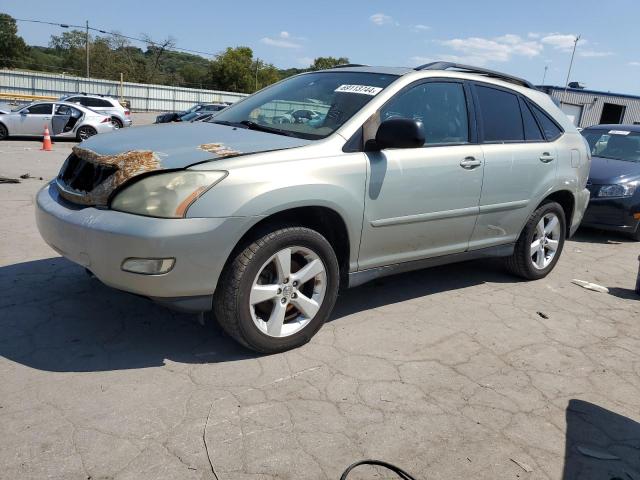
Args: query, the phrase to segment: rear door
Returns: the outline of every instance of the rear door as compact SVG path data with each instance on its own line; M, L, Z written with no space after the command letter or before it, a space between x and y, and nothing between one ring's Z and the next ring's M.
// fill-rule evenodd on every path
M535 107L516 92L503 88L478 82L473 85L479 131L485 163L485 168L478 220L469 247L475 249L515 242L529 214L554 186L557 173L556 148L545 136L543 127L534 113Z
M17 128L15 133L19 135L36 136L42 136L46 126L51 132L52 126L51 121L52 119L53 103L38 103L27 107L19 112L19 117L17 120Z

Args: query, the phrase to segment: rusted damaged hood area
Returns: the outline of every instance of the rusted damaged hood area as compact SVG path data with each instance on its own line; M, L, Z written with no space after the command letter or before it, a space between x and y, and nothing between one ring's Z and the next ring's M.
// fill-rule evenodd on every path
M184 168L200 162L220 158L302 146L308 144L309 140L294 138L257 131L203 122L164 124L121 129L111 134L97 135L82 143L82 147L101 155L114 155L134 151L153 151L160 163L160 169L169 169Z
M262 132L202 122L197 123L156 125L123 129L111 134L96 135L73 149L73 153L82 161L113 172L102 181L90 188L76 189L65 183L60 190L60 194L72 202L87 205L106 205L109 197L114 190L130 179L141 174L153 171L185 168L195 164L218 159L269 151L298 147L308 144L309 140L283 136ZM68 165L68 161L63 168L59 179L64 177L64 170Z

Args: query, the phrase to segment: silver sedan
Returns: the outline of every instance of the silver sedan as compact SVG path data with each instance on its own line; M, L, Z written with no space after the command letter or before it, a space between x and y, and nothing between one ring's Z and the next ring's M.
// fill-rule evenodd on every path
M80 141L97 134L110 132L114 130L110 117L103 115L83 106L66 102L36 102L8 113L0 114L0 140L12 136L34 136L41 137L46 126L52 137L61 138L75 138Z

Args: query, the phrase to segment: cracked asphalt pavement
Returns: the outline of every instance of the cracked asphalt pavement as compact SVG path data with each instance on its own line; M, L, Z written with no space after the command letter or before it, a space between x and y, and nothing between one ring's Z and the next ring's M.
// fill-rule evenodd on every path
M477 261L386 278L341 294L334 316L308 345L281 355L259 356L240 348L209 321L201 325L196 316L173 313L144 299L110 289L58 255L41 240L34 224L34 193L55 174L74 143L57 142L52 153L41 152L37 141L15 140L0 142L0 176L16 177L27 172L36 177L0 186L0 427L0 479L337 479L346 466L365 457L390 461L422 479L640 479L640 298L634 292L640 246L612 233L582 232L567 244L556 270L545 279L527 284L507 275L496 261ZM609 287L610 294L589 291L570 283L575 277ZM365 468L354 472L353 478L391 478L385 471Z

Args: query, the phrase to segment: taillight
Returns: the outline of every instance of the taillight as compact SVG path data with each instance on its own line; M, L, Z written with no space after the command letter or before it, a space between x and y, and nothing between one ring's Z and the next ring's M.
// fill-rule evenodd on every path
M111 122L111 118L110 117L106 117L100 122L103 123L109 123Z
M125 116L130 116L130 112L129 110L125 110Z

